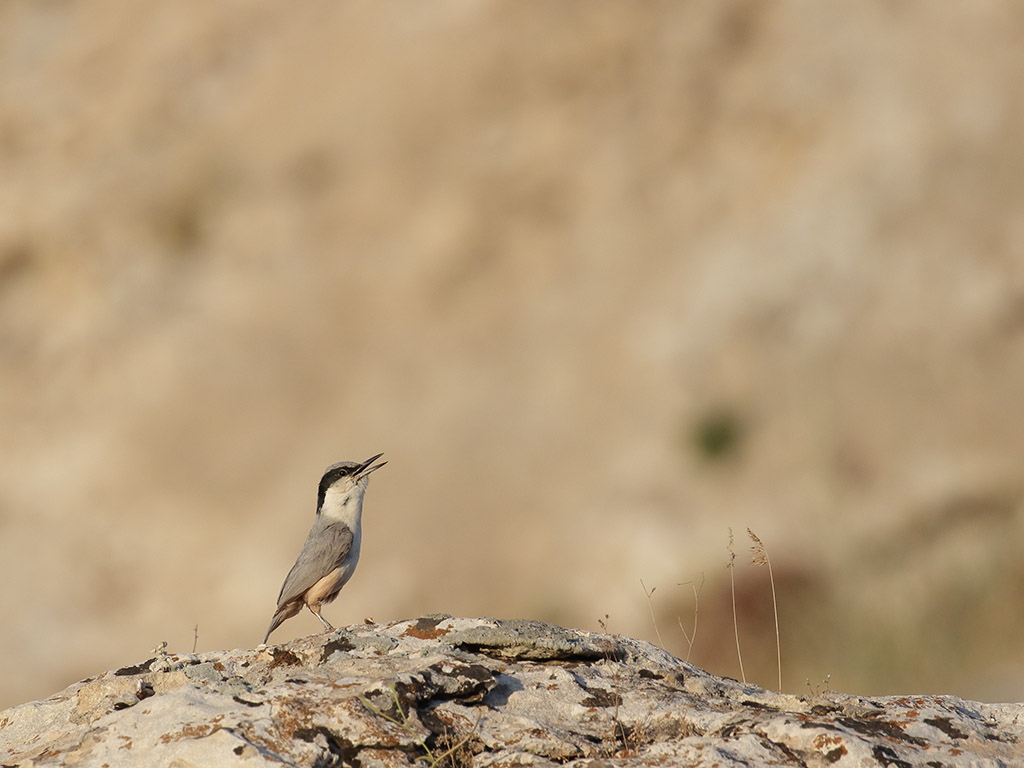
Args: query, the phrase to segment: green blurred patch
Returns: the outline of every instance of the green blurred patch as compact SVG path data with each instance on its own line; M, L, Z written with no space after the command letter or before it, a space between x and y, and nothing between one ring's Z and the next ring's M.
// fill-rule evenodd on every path
M735 408L718 406L702 414L689 429L690 435L689 441L697 454L704 460L718 462L732 458L739 453L748 431L746 421Z

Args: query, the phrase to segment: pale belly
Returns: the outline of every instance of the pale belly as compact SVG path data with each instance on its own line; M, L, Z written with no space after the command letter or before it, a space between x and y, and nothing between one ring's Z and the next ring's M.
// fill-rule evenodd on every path
M342 566L333 570L315 583L305 594L303 600L308 605L314 608L323 603L330 603L351 577L354 568Z

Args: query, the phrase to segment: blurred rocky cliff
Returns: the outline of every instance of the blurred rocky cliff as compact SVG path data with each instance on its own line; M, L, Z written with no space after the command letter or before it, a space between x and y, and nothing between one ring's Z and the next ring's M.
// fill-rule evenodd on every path
M1024 699L1024 672L1018 672L1024 599L1024 403L1024 7L1008 3L881 2L514 3L201 4L11 0L0 5L0 541L0 706L37 698L166 641L178 652L255 645L314 513L316 481L327 464L384 451L389 463L368 489L361 568L327 615L336 624L443 612L526 617L641 636L718 673L738 677L726 565L729 527L736 533L737 614L749 679L775 684L775 636L767 569L750 565L744 529L753 528L773 558L787 690L825 678L848 692L942 691L977 698ZM318 629L306 615L283 627L280 641Z

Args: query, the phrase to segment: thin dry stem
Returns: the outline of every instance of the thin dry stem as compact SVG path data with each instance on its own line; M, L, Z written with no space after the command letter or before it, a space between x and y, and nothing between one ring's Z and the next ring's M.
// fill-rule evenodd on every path
M599 640L599 645L603 649L606 661L613 664L612 683L612 688L614 699L614 712L612 718L612 734L611 741L615 742L616 736L615 729L618 728L619 737L627 756L629 749L628 736L623 725L619 719L619 709L621 698L619 691L619 673L618 656L610 639L606 637ZM604 620L598 619L603 631L607 629L608 615L606 613ZM615 754L610 752L610 756Z
M808 678L805 683L812 695L816 697L826 696L831 693L830 682L831 674L827 674L823 680L821 685L816 684L812 686Z
M451 734L447 729L438 740L438 745L447 747L444 751L438 754L436 760L437 765L442 764L444 760L450 758L451 766L456 767L462 765L472 765L471 750L469 755L460 755L459 752L477 733L483 714L481 710L473 727L463 738L452 744L452 740L458 733ZM426 760L426 757L420 758Z
M755 565L768 567L773 603L777 652L778 690L782 692L781 655L781 649L777 603L773 572L770 559L766 549L761 539L748 527L747 532L754 545L751 547L752 561Z
M457 761L455 757L459 750L469 742L478 731L479 725L482 719L483 714L482 710L478 715L473 728L468 731L466 735L443 751L436 756L435 761L432 765L439 765L447 758L451 757L451 762L453 766L458 765L460 761ZM447 746L443 741L441 746ZM457 736L457 733L453 735Z
M665 648L665 645L660 634L660 632L653 607L652 596L657 588L655 587L648 591L641 577L640 582L647 599L654 629L658 640L658 643L661 648Z
M738 660L741 674L741 681L746 682L740 647L736 602L735 579L735 553L733 548L734 542L734 535L730 526L729 535L728 550L730 557L727 567L730 573L732 604L732 608L734 623L734 630Z
M682 582L678 586L689 584L693 590L694 596L694 611L692 632L688 634L682 623L681 617L677 617L677 622L684 636L688 645L688 650L685 659L688 663L691 655L695 639L698 622L699 606L699 593L703 586L705 581L705 576L703 572L701 574L700 584L695 586L693 582Z

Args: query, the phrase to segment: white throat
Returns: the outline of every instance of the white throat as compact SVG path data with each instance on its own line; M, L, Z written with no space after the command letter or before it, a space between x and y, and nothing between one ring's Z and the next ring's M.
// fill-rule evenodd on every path
M328 520L345 523L355 534L360 530L362 505L367 483L363 482L357 482L353 484L346 483L333 486L327 489L320 511L320 515Z

